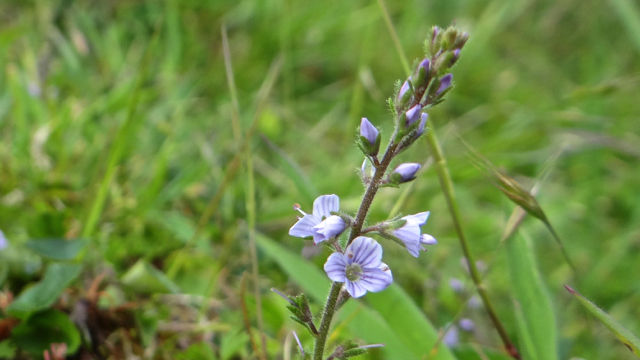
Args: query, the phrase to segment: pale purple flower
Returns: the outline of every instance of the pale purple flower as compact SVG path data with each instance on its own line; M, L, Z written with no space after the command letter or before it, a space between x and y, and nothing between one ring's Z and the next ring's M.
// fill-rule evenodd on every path
M450 278L449 282L449 286L453 289L454 292L458 293L462 293L464 290L464 285L462 281L456 278Z
M332 195L323 195L317 198L314 202L312 214L305 214L296 203L294 209L300 211L304 216L298 220L290 230L288 235L305 238L312 236L315 244L326 240L343 232L347 225L342 218L330 213L339 211L339 197L334 194Z
M400 175L400 179L399 183L407 182L414 179L417 172L421 167L421 165L417 163L404 163L399 165L393 170L392 174L396 173Z
M475 324L472 319L464 318L460 320L459 323L461 329L467 332L473 332L475 328Z
M443 342L449 347L454 347L458 345L459 343L459 339L458 330L456 326L455 325L451 325L449 329L445 334L443 338Z
M379 131L369 122L367 118L363 117L361 121L360 130L360 135L367 139L371 145L375 145L377 137L379 133Z
M5 236L3 232L0 229L0 251L8 246L8 241Z
M433 236L426 234L421 234L421 228L426 222L430 213L429 211L403 217L402 220L406 220L406 223L401 227L391 231L392 234L404 243L407 249L413 257L418 257L421 250L426 251L423 245L432 245L438 243Z
M436 92L436 96L441 94L444 91L451 86L451 83L453 78L453 74L449 73L441 78L440 80L440 84L438 89Z
M422 106L419 104L411 108L405 113L406 117L406 121L405 125L408 127L409 126L419 119L420 119L421 109L422 111Z
M339 252L335 252L329 256L324 266L325 272L332 281L345 283L346 288L348 292L352 297L357 298L363 296L367 291L376 292L382 291L392 283L393 279L391 271L385 263L381 262L382 254L382 247L372 238L361 236L354 239L350 245L346 248L344 254Z

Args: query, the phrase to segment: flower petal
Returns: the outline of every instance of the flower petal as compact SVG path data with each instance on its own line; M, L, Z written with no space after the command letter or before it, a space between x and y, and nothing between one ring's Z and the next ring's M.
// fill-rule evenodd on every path
M315 230L312 228L320 223L320 219L315 215L307 214L301 219L293 225L289 231L289 235L303 238L308 237L315 235Z
M418 224L420 226L424 225L426 222L429 216L430 212L426 211L427 212L422 212L417 214L411 215L406 216L401 219L406 219L408 223Z
M340 216L332 215L327 218L319 224L313 227L313 230L318 233L323 235L325 239L331 238L343 232L346 227L344 220Z
M331 254L324 265L324 269L328 276L332 281L341 282L346 282L346 264L345 256L340 253L336 252Z
M417 258L422 250L424 250L418 241L409 241L404 243L406 247L406 248L411 255Z
M363 286L360 281L356 282L352 282L347 280L346 283L346 288L348 292L353 298L357 298L363 296L367 291Z
M364 276L358 281L367 291L376 292L382 291L388 287L393 281L393 279L391 271L387 265L382 262L379 268L369 268L363 269Z
M319 197L314 201L313 210L313 215L314 215L321 219L324 217L328 217L331 216L331 212L337 212L339 209L339 197L334 194L330 195L323 195Z
M422 234L420 239L420 243L426 245L433 245L437 244L437 240L431 235L427 234Z
M347 247L347 253L352 252L353 256L350 262L359 264L363 268L376 268L379 266L382 256L382 247L374 239L362 236L360 236L353 240L353 242Z
M391 233L405 243L419 243L420 237L420 226L414 223L408 221L405 225L400 228L393 230Z

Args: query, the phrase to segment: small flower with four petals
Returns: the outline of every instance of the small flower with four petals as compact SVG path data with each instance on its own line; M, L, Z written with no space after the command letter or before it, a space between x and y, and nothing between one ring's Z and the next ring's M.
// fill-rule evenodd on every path
M347 224L339 215L331 215L339 210L339 197L334 194L330 195L323 195L317 198L314 202L312 214L305 214L296 203L294 209L300 211L304 216L298 220L290 230L288 235L305 238L308 237L313 237L314 243L316 244L334 237L342 233L347 228Z
M382 254L382 247L374 239L367 237L361 236L354 239L346 249L344 253L336 252L330 255L325 264L324 268L328 276L332 281L345 283L346 289L351 296L355 298L363 296L367 291L376 292L382 291L392 283L393 279L391 271L385 263L381 262Z

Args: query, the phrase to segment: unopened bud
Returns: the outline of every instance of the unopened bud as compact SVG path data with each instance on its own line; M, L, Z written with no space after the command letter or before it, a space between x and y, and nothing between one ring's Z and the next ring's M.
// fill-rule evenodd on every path
M395 184L399 184L407 182L414 180L417 172L421 167L421 165L417 163L404 163L397 166L389 176L389 182Z

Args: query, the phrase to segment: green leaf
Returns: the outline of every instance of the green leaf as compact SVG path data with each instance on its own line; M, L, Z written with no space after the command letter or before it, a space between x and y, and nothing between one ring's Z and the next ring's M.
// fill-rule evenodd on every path
M549 295L545 287L535 262L533 249L528 239L521 237L515 237L507 245L511 284L516 304L516 315L521 348L524 358L532 360L548 360L557 359L556 329L555 318Z
M352 333L368 343L384 343L385 358L396 359L420 359L430 352L437 339L437 333L433 326L407 295L397 285L393 284L381 293L368 293L365 297L370 303L371 307L366 306L362 301L350 300L341 308L333 325L346 325ZM331 283L325 273L289 250L261 234L257 234L257 243L266 254L277 262L284 271L303 288L304 292L319 303L324 303L329 288ZM447 347L440 346L432 359L456 359Z
M26 246L40 255L55 260L69 260L74 259L80 250L86 245L86 241L81 239L70 240L58 239L35 239L27 242Z
M81 337L79 332L74 323L69 319L67 315L57 310L52 309L48 309L34 314L24 321L12 329L12 339L21 349L37 356L42 355L44 350L50 349L50 345L54 343L65 343L67 346L67 354L72 354L76 352L81 342Z
M122 284L138 293L150 294L157 293L171 293L176 294L181 292L180 288L174 283L162 272L143 259L139 259L122 277L121 280Z
M590 301L570 287L565 285L568 291L578 299L580 303L612 332L632 353L638 357L640 357L640 339L626 329L610 316Z
M35 285L22 292L11 305L7 308L7 312L18 317L26 317L29 313L46 308L52 305L68 285L78 277L81 269L80 265L74 264L52 263L47 268L43 279Z

